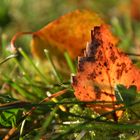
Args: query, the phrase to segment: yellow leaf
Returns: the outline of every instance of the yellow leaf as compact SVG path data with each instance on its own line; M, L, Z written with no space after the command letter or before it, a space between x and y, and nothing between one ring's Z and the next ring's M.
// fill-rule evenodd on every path
M50 23L40 30L36 32L33 33L33 37L31 43L32 50L32 54L35 56L37 56L40 58L44 58L44 54L43 50L46 49L50 50L51 54L53 54L57 56L59 56L63 55L64 52L67 51L72 59L73 59L81 54L82 50L86 47L86 43L90 40L90 31L96 26L102 25L103 21L96 13L86 10L77 10L62 16L58 19Z

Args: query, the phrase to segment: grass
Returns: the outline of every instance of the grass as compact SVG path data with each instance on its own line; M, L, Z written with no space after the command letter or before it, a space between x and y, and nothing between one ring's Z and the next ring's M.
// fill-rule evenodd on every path
M59 140L57 139L66 140L90 140L88 139L96 140L100 139L107 140L126 140L139 139L140 131L140 118L139 113L140 109L140 99L139 94L135 100L130 103L125 104L125 101L119 101L115 104L124 104L124 106L119 108L119 110L125 110L124 116L117 122L112 119L107 119L105 115L113 114L115 110L102 114L98 114L85 106L85 104L100 104L103 102L91 102L87 103L78 101L77 100L74 95L74 92L71 86L70 77L71 74L76 73L76 63L71 60L67 52L64 53L65 61L68 66L70 71L67 77L57 69L51 58L51 52L44 50L46 55L46 59L48 63L39 62L35 59L29 54L21 48L18 49L18 54L14 54L6 49L4 48L9 42L2 38L2 52L0 62L0 131L0 138L15 140L20 139L20 140L33 139L37 140L42 139ZM121 42L118 46L122 48L127 52L131 52L133 50L134 42L133 34L135 34L138 39L139 35L139 29L133 29L133 27L138 28L138 23L133 23L129 17L124 17L123 21L118 18L111 18L112 28L114 33L121 38ZM136 65L140 62L136 60ZM106 102L106 104L110 104L110 102ZM121 90L124 92L126 89Z
M118 136L114 139L121 139L125 138L138 137L140 128L139 121L137 117L131 112L127 112L125 118L117 122L105 118L106 115L114 112L109 112L105 114L97 114L89 109L84 107L85 103L76 100L74 96L73 90L70 83L68 78L65 82L59 77L60 73L55 67L48 52L46 50L46 58L51 65L50 71L46 71L41 68L41 65L36 65L36 60L31 59L26 52L24 52L20 47L19 52L21 54L15 55L11 54L2 60L1 61L1 69L6 65L7 67L11 67L12 74L8 74L6 70L1 76L1 91L2 93L0 97L1 101L0 112L0 120L1 130L5 130L7 132L2 134L2 137L6 139L33 139L37 140L42 138L43 139L50 139L54 140L61 139L75 139L79 140L86 139L111 139L115 136ZM66 58L71 71L71 73L75 72L75 67L67 53L65 54L67 58ZM49 95L49 98L47 93L54 95L65 89L67 89L66 93L62 95L57 97ZM139 99L136 104L132 104L126 108L137 108L138 108L139 104ZM135 116L133 120L129 120L130 117L126 117L127 115ZM94 104L101 103L99 102L91 102ZM51 76L45 73L50 73L51 70ZM18 55L23 58L21 60ZM66 109L61 109L62 106ZM125 109L125 107L119 109ZM8 133L10 135L8 138Z

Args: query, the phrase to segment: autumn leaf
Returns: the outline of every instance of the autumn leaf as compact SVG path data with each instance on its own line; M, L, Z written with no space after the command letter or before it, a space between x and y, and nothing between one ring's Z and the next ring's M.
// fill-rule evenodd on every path
M103 20L95 13L91 11L85 10L77 10L62 16L56 20L50 23L38 31L33 33L32 36L33 36L31 44L32 48L32 54L39 57L40 58L44 58L44 54L43 50L46 49L50 50L51 54L53 54L57 56L62 56L65 51L67 51L71 57L73 59L79 55L80 55L82 50L85 48L87 41L91 40L90 39L90 33L91 29L95 26L100 25L103 23Z
M133 65L132 62L127 55L122 52L116 47L117 43L117 39L112 35L107 25L103 25L99 26L96 26L91 32L91 41L87 46L84 56L79 58L78 65L78 70L77 74L73 78L73 84L72 84L75 91L74 93L77 99L81 101L108 101L113 103L109 104L105 104L105 103L95 105L89 105L92 109L99 113L105 113L109 111L111 111L115 109L120 106L113 104L116 100L115 94L114 91L114 87L116 87L116 85L121 84L128 88L133 85L136 86L137 90L140 90L140 70ZM122 111L118 111L114 114L116 118L121 117L122 113Z
M130 9L132 18L136 20L140 20L140 0L131 0L130 3L131 1L130 5Z

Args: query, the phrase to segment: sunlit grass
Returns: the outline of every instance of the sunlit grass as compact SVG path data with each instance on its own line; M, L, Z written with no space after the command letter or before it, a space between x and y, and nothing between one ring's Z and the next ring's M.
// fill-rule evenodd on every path
M76 61L74 62L71 60L67 52L64 53L64 60L66 64L69 69L69 73L65 74L59 70L57 68L53 62L51 57L51 53L44 49L46 56L46 62L48 63L41 62L35 59L23 49L19 48L17 54L13 54L8 48L9 43L4 36L2 38L2 49L0 61L0 132L0 138L4 138L6 136L10 133L9 139L18 139L22 140L27 139L50 139L55 140L59 139L66 140L77 139L75 140L104 139L106 140L111 139L135 139L139 137L140 129L140 114L139 116L140 108L140 97L138 96L136 97L136 101L119 108L118 110L125 110L124 116L116 122L112 119L108 119L105 117L109 114L113 114L116 110L101 114L98 114L86 107L86 104L101 104L102 102L92 102L86 103L78 101L75 97L73 89L71 85L71 74L76 74ZM124 17L120 19L116 17L111 19L112 31L120 38L120 42L119 47L123 49L124 51L129 52L134 51L132 52L138 53L136 48L135 39L139 39L140 35L139 23L131 21L130 17ZM53 98L50 97L63 90L66 90L65 94L61 94L60 96ZM118 104L124 104L123 100L115 103ZM136 64L140 63L139 62L136 56ZM109 102L103 102L108 104L112 104Z
M1 91L2 93L0 97L2 105L0 106L1 114L1 123L2 129L6 129L7 133L1 135L6 136L10 131L10 138L15 139L19 138L21 139L34 139L47 138L55 140L58 139L87 139L109 138L113 138L114 132L118 131L120 136L123 135L126 137L132 137L127 131L135 130L136 137L139 134L140 126L135 124L136 123L130 125L129 115L134 116L134 118L138 117L130 111L126 114L124 118L117 123L112 120L106 119L106 115L113 113L113 111L103 114L97 114L89 109L90 108L85 108L85 103L77 101L74 96L69 77L66 81L62 81L56 68L51 59L51 55L46 52L46 58L51 65L51 67L46 65L47 71L41 68L41 65L37 65L35 60L20 48L18 56L10 54L6 57L1 60L1 70L3 65L13 68L11 71L12 75L6 71L1 75ZM45 100L48 95L47 93L53 94L62 90L67 88L67 92L63 95L59 96L55 101L51 100ZM75 72L75 67L73 63L69 58L68 54L65 53L68 64L70 68L70 74ZM126 108L129 108L139 106L139 101L135 104L133 104ZM90 104L100 104L100 102L90 102ZM140 122L136 119L133 120L138 124ZM66 110L61 109L60 105L62 105ZM125 109L125 107L121 107L120 110ZM46 73L51 71L51 75ZM102 132L102 137L100 136Z

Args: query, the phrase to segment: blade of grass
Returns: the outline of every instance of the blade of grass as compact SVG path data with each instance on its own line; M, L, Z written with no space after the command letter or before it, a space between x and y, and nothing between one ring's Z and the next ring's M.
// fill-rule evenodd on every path
M38 105L45 101L46 100L42 100L40 103L35 106L32 107L19 121L16 126L10 129L8 133L8 135L7 133L3 140L9 140L10 138L16 131L23 121L24 120L29 116L32 115L33 111L37 108ZM54 115L57 110L57 107L54 108L56 109L53 109L52 113L49 118L46 122L44 126L46 128L47 128L49 124L50 124L52 119ZM59 94L57 93L56 93L57 95ZM49 101L48 99L47 101Z
M61 79L59 75L60 75L57 71L53 62L49 54L49 51L45 49L44 51L47 58L47 59L51 65L53 72L59 84L60 82L61 84ZM59 107L62 111L66 111L65 107L63 105L59 105ZM57 102L59 101L55 98L53 98L52 101ZM48 93L48 97L52 95L51 94L50 92L46 92Z
M17 54L13 54L9 56L2 60L1 59L0 65L1 65L11 59L17 57Z
M39 140L42 135L47 132L47 129L53 120L54 117L58 109L58 107L55 107L48 117L43 124L41 130L38 135L38 136L35 137L35 140Z
M130 16L129 15L125 15L124 18L124 20L125 24L124 22L127 33L127 35L130 39L133 34L132 25L132 21Z
M19 140L23 140L22 133L23 135L23 130L25 125L26 119L24 120L23 121L21 125L20 132L20 136Z
M76 73L76 71L73 63L68 53L66 52L65 51L64 56L69 67L72 73Z
M55 76L59 84L60 82L61 84L61 80L60 75L57 70L52 60L48 50L45 49L44 51L48 61L50 64L52 68L53 73Z
M44 102L45 100L45 102L50 100L51 99L54 103L58 103L58 101L55 97L59 96L65 93L66 93L67 90L64 90L60 91L54 94L52 94L49 92L47 92L48 98L46 98L42 101ZM63 105L59 105L59 108L64 112L66 112L66 109Z
M34 63L23 50L22 48L17 49L19 50L19 51L22 55L34 68L40 76L43 81L47 84L49 83L49 81L46 77L38 68Z
M21 63L20 65L20 62L16 59L14 59L16 64L18 64L18 66L23 73L24 73L24 77L31 86L33 91L34 95L39 97L40 99L42 95L39 89L40 88L38 88L34 86L35 87L32 86L34 83L32 79L31 79L29 75L25 69Z
M31 94L24 88L19 85L20 84L16 82L9 79L8 76L4 75L2 76L5 78L5 82L6 82L19 92L22 96L32 100L36 98Z
M123 29L120 24L119 20L115 17L113 18L112 18L111 22L114 27L115 30L117 35L121 37L123 37L125 34Z
M20 61L19 63L18 59L14 59L15 63L17 64L19 68L24 74L24 78L26 78L26 80L30 83L31 83L31 79L29 75L27 73L25 69L21 63L20 65Z
M70 126L66 129L65 130L65 131L53 137L51 140L55 140L62 139L63 136L73 133L79 132L84 130L88 131L97 130L95 129L99 130L105 128L105 124L107 129L108 128L114 130L140 130L140 125L134 124L126 124L116 123L109 121L111 122L106 121L105 123L105 120L102 124L102 122L92 121L86 121L84 122L80 122L82 123L72 125Z
M0 101L3 100L6 102L16 101L18 100L14 98L9 96L10 95L4 95L0 94Z
M5 103L0 105L0 110L6 110L16 108L24 108L22 107L26 108L24 107L28 106L28 108L33 106L34 105L29 102L21 101L13 101L15 102Z
M77 136L75 140L82 140L82 138L86 133L86 131L82 130L78 136Z
M28 99L33 100L33 98L36 98L34 97L26 90L24 89L26 88L21 87L21 86L14 82L10 82L11 86L19 92L22 96L27 98Z

